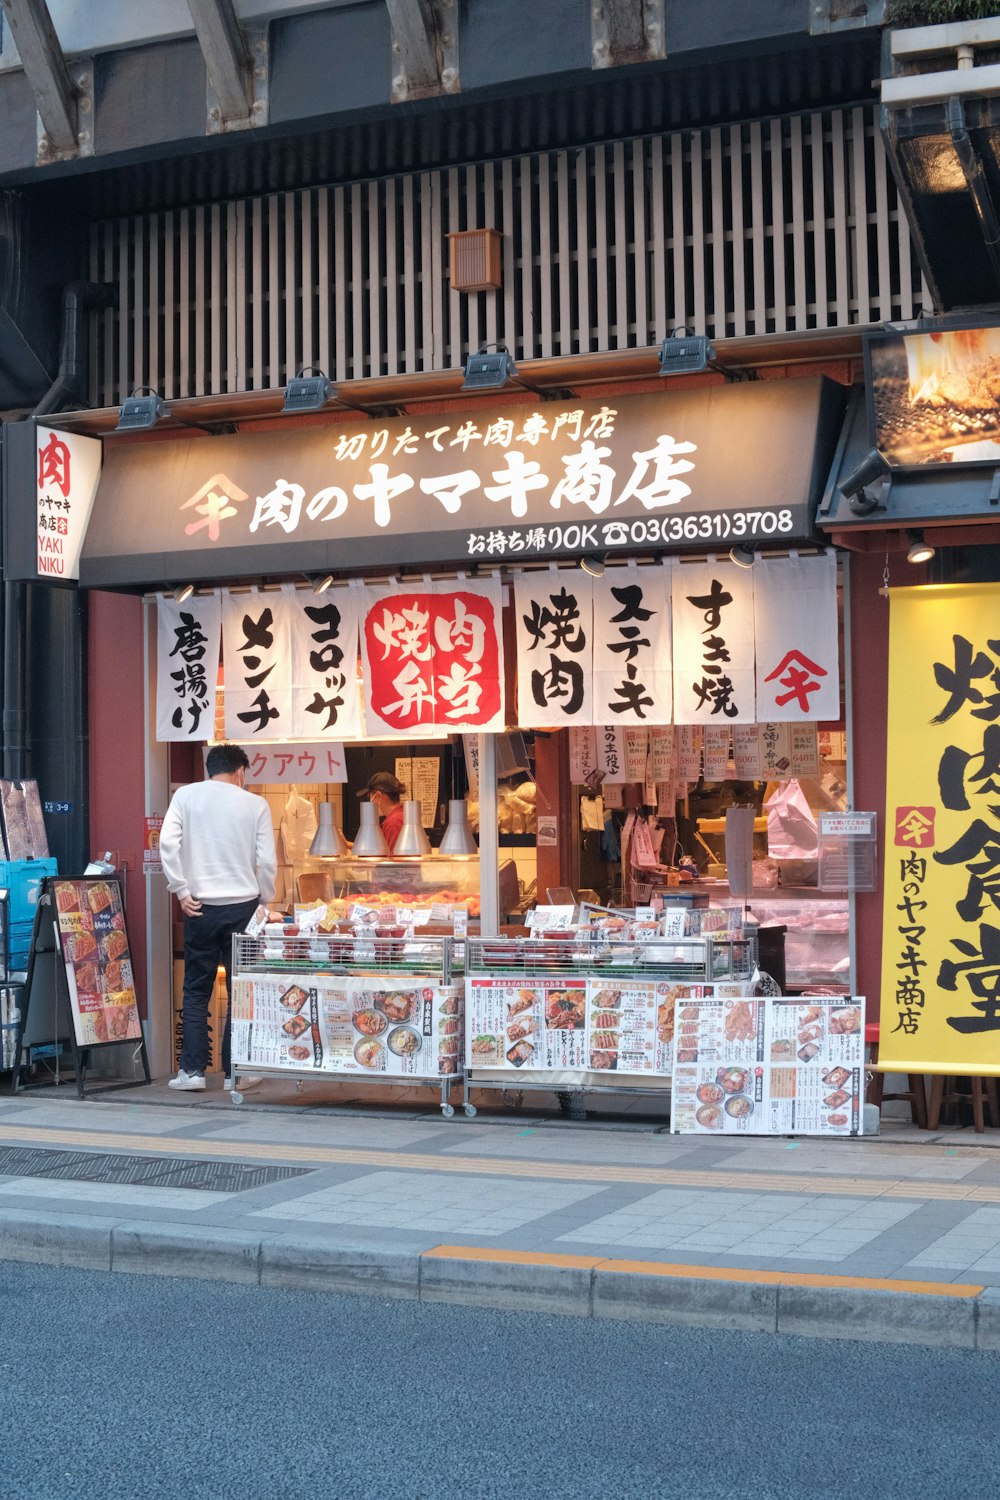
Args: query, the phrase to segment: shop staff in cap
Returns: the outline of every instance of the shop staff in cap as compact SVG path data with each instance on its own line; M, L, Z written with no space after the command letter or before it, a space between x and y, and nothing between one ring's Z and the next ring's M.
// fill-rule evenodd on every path
M382 821L381 828L391 854L403 825L403 811L401 803L406 788L395 776L387 772L377 772L370 779L365 789L357 795L362 798L367 797L375 806L379 817Z
M245 930L258 905L273 900L277 863L270 809L266 800L243 789L249 760L241 747L222 743L209 750L206 763L207 780L183 786L175 793L164 818L160 841L161 861L170 891L177 896L184 915L184 975L180 1069L168 1083L172 1089L204 1092L209 1052L208 1009L220 961L225 967L227 991L231 995L232 936ZM230 1017L227 1009L221 1058L226 1088L231 1086ZM260 1081L244 1079L244 1089Z

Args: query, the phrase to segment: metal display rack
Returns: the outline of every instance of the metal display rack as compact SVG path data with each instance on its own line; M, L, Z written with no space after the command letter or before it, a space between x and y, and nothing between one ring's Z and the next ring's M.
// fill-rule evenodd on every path
M379 979L445 988L456 984L452 938L445 936L429 936L410 939L363 933L317 932L289 937L251 937L243 933L233 937L233 982L241 978L260 977L301 985L308 977L344 977L368 982L376 1010ZM238 1080L251 1074L295 1079L298 1088L307 1080L332 1082L359 1081L399 1086L432 1085L440 1088L442 1114L449 1119L456 1113L450 1097L454 1085L464 1082L463 1057L464 1040L461 1024L456 1033L460 1050L454 1059L454 1071L398 1074L373 1071L360 1073L332 1069L298 1068L292 1065L270 1066L256 1062L232 1062L232 1102L243 1103ZM464 1115L474 1117L476 1108L466 1101L463 1106ZM392 1021L386 1021L386 1036L391 1035ZM460 999L457 1013L461 1022L462 1003Z
M626 941L574 934L566 939L467 939L465 971L468 978L524 979L581 978L658 980L681 984L707 984L751 981L757 969L757 935L749 933L736 937L708 934L695 938L674 939L654 938ZM524 1093L555 1093L559 1095L622 1094L662 1097L670 1091L670 1078L657 1074L657 1082L646 1084L585 1069L578 1079L568 1082L561 1078L530 1078L506 1069L476 1069L466 1066L466 1087L502 1094L505 1102L518 1106ZM614 1077L615 1082L603 1082L604 1076Z

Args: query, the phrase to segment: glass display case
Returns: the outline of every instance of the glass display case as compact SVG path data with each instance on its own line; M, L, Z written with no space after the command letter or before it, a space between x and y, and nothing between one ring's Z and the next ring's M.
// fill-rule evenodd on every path
M322 861L313 861L296 868L296 898L299 903L308 904L317 900L343 901L346 907L352 902L374 905L422 907L439 906L464 906L471 917L478 917L480 907L480 869L478 857L455 858L433 854L422 858L394 858L361 859L350 856Z
M750 911L761 927L781 927L785 929L784 952L786 992L850 993L850 904L846 895L829 894L810 888L779 889L754 891L748 903ZM745 903L728 894L728 886L715 886L708 901L713 908Z

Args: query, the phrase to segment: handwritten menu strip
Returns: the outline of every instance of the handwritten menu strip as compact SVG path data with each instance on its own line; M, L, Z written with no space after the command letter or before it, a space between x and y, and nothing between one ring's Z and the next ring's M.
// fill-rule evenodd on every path
M424 986L417 980L339 978L323 975L242 976L234 980L232 1038L234 1067L262 1067L331 1074L376 1074L425 1079L458 1073L462 1048L463 998L460 986Z
M673 1066L675 1029L685 1001L703 995L703 987L652 980L624 978L537 977L521 976L469 978L466 983L467 1035L466 1062L469 1067L554 1069L669 1077Z
M863 1125L863 1061L864 1005L861 999L814 997L757 1000L722 996L717 993L685 1008L692 1014L688 1036L678 1036L673 1075L672 1131L708 1134L862 1134Z
M55 878L51 885L56 925L65 966L76 1041L81 1047L139 1040L142 1035L120 889L117 882L108 880L68 880Z

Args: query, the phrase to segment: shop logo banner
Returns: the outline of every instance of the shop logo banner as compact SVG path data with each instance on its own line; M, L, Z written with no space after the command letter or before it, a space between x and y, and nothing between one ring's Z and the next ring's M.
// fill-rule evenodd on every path
M828 553L820 556L776 558L759 557L754 566L754 625L756 656L757 711L762 721L791 722L807 720L837 720L840 715L839 646L835 555Z
M459 586L428 583L422 588L401 589L397 586L364 589L365 611L361 633L368 733L377 734L498 732L504 728L502 635L500 627L502 598L500 581L463 581Z
M890 594L890 623L886 801L893 814L886 822L880 1064L893 1070L969 1076L1000 1075L1000 729L1000 645L996 639L1000 590L995 583L892 590Z
M157 654L156 739L161 742L193 741L201 742L212 738L214 727L215 693L220 651L221 627L221 603L217 594L192 597L180 605L169 597L157 597Z
M36 430L37 476L37 571L40 576L71 580L78 579L80 557L100 478L102 461L102 444L100 440L38 426Z

